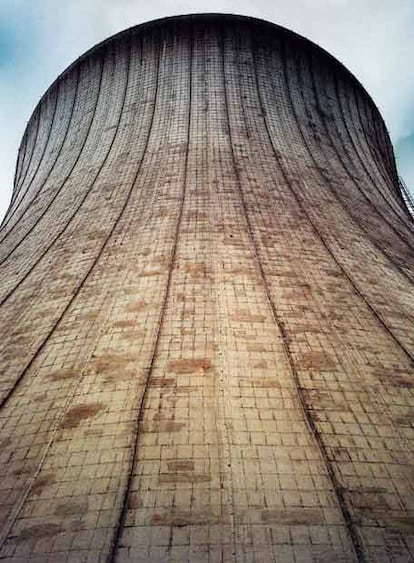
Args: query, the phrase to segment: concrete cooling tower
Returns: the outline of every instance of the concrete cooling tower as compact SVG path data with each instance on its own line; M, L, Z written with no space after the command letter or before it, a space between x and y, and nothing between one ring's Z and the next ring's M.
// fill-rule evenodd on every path
M68 562L155 562L256 563L414 562L414 373L414 224L398 179L392 147L383 120L364 88L339 62L312 43L270 23L237 16L199 15L168 18L135 27L108 39L79 58L47 90L30 119L19 151L12 200L0 232L1 272L0 557L3 561Z

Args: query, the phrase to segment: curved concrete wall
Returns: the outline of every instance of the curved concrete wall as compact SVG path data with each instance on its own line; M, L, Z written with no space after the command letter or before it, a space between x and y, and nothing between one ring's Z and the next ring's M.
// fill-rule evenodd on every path
M400 195L392 149L384 123L369 96L345 68L315 45L276 26L246 18L210 15L166 19L130 29L92 49L60 76L41 100L30 121L19 152L13 197L0 233L0 385L1 557L7 561L325 561L408 561L413 559L413 399L414 377L413 224Z

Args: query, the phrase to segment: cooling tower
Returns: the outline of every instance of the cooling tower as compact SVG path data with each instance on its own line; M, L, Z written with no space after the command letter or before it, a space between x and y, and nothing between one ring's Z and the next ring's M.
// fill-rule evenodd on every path
M0 436L1 559L5 561L67 562L94 561L323 563L338 562L414 562L414 375L413 222L403 196L386 127L374 103L356 79L336 60L312 43L270 23L237 16L199 15L165 19L134 27L98 45L77 60L48 89L30 118L19 152L12 200L1 230L1 415Z

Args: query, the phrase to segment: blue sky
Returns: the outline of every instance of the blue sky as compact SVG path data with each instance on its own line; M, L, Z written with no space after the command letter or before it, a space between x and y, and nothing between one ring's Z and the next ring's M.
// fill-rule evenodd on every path
M385 120L395 148L399 171L414 194L414 73L412 60L414 56L414 0L154 0L150 2L135 0L0 0L0 219L4 213L10 200L17 150L27 122L38 100L57 75L77 57L96 43L125 28L159 17L184 13L205 12L220 12L237 13L262 18L287 27L316 42L344 63L364 85L377 104Z

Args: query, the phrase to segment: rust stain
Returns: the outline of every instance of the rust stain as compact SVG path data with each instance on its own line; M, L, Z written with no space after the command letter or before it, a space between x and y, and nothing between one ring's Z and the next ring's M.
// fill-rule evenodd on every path
M168 363L168 370L174 373L181 374L197 373L202 372L203 374L211 369L212 365L210 360L205 358L199 359L185 359L173 360Z
M12 443L12 441L8 436L7 438L1 439L0 442L0 449L6 448L8 446Z
M113 323L113 326L118 328L122 328L136 326L137 324L137 320L135 319L122 319L124 320L120 320Z
M54 514L58 516L67 516L83 514L86 512L88 506L87 501L79 502L71 501L67 501L56 506Z
M266 345L259 343L247 343L247 351L254 352L263 352L267 351L267 349Z
M414 411L410 411L404 415L397 417L394 418L395 423L401 426L408 427L409 427L413 426L414 422Z
M315 509L310 509L303 508L299 509L274 509L262 510L261 515L262 521L268 523L275 523L285 525L320 525L324 524L324 516L321 510Z
M238 267L227 270L226 269L226 273L233 275L247 275L253 273L253 269L248 267Z
M248 311L238 311L236 312L230 316L230 319L237 322L241 322L260 323L264 322L266 317L263 315L257 314L253 314Z
M77 320L96 320L102 318L99 312L97 311L91 311L89 312L82 313L78 315L77 316Z
M207 274L207 268L204 262L197 263L195 262L193 263L186 263L185 268L185 272L190 274L195 277L199 275L204 276Z
M165 420L161 421L155 421L151 423L143 423L141 426L141 432L159 433L168 432L166 433L178 432L186 427L185 423L181 423L170 420Z
M172 461L167 463L167 466L169 471L194 471L194 462L189 460L180 460L176 461Z
M130 312L137 312L141 311L147 307L147 303L143 300L138 300L128 304L125 309Z
M178 511L154 514L151 519L151 523L155 525L161 525L181 527L189 525L216 524L222 524L227 523L228 518L226 519L224 515L216 514L207 510L202 511Z
M194 386L177 386L173 393L176 395L186 395L190 393L198 392L198 387Z
M79 373L73 369L64 369L62 370L58 370L50 373L46 375L46 379L50 380L51 381L61 381L69 379L71 379Z
M51 473L38 478L36 480L31 488L31 493L37 495L39 495L48 484L54 483L54 475L55 474Z
M154 377L150 379L149 386L152 387L174 387L176 384L176 379L174 378L170 378Z
M398 370L390 371L382 370L378 370L374 373L383 384L389 385L400 388L410 389L414 387L414 378L405 372L398 373Z
M307 353L302 354L299 359L299 363L301 363L303 367L310 369L331 369L335 367L335 363L331 357L325 352L317 351L312 351Z
M252 362L252 368L257 369L266 369L268 366L267 362L264 360L259 360L261 361L256 361Z
M137 358L132 355L124 355L112 352L108 352L100 355L95 360L90 363L90 368L97 373L106 375L110 374L114 372L118 375L123 371L125 371L126 366L130 363L134 362Z
M51 522L37 525L26 528L24 528L16 538L15 537L16 541L23 541L34 538L37 539L43 537L49 536L56 535L64 531L64 530L61 526Z
M362 491L349 491L348 496L353 506L358 509L378 510L379 509L388 510L392 508L388 504L384 495L376 492L366 491L360 490Z
M198 483L207 482L211 481L211 476L208 474L202 474L180 473L173 473L169 474L168 473L164 474L160 474L159 479L159 484L168 483Z
M101 403L92 403L88 404L84 404L73 407L66 412L60 425L64 429L68 429L78 427L80 423L84 420L94 416L103 409L105 405Z
M144 271L139 274L142 277L148 277L155 276L159 275L163 273L162 271L158 269L159 270L148 270Z

